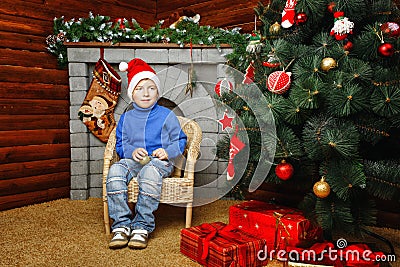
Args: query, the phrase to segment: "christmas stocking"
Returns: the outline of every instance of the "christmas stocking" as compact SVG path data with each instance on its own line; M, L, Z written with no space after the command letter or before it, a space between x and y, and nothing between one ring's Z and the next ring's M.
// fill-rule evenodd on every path
M78 112L78 115L80 119L95 136L103 142L107 142L109 136L116 124L114 117L114 110L118 100L121 90L121 79L117 72L112 68L110 64L101 58L96 64L93 73L93 78L91 84L84 100Z
M285 7L282 13L282 21L281 26L284 28L289 28L294 24L295 12L295 7L297 3L297 1L295 0L287 0Z
M235 172L234 165L233 161L235 157L245 146L245 144L237 137L238 127L236 124L236 128L235 132L230 141L230 146L229 159L227 169L227 180L231 180L234 178Z

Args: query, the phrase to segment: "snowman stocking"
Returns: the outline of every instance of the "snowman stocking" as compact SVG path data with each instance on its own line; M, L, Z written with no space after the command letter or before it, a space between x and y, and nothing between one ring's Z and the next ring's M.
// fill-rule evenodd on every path
M84 100L78 112L78 115L80 119L93 134L103 142L107 142L110 134L116 124L114 117L114 110L117 103L119 95L121 91L121 79L117 72L112 68L110 64L101 58L96 64L93 73L93 78L91 84Z
M245 144L237 137L238 127L236 124L236 128L235 132L230 141L230 146L229 159L227 169L227 180L231 180L234 178L235 172L234 165L233 161L235 157L245 146Z
M282 21L281 26L284 28L289 28L294 24L295 12L295 7L297 3L297 0L287 0L285 7L282 13Z

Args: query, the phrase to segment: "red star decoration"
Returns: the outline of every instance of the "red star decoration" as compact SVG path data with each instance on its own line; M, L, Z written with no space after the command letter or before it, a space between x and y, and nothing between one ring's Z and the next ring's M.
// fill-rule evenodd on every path
M234 118L235 117L231 117L227 116L227 115L226 111L223 118L218 120L219 122L222 126L222 130L224 130L229 127L233 129L232 122Z

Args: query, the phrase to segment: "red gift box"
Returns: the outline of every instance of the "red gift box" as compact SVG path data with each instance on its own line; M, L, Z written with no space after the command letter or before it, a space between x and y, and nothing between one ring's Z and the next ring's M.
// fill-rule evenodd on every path
M260 239L232 227L221 222L215 222L213 223L205 223L201 225L183 229L181 231L180 249L181 253L203 265L209 267L260 267L266 265L267 260L261 261L258 257L259 251L264 250L265 244L265 240Z
M322 228L314 224L304 216L300 210L255 200L251 200L238 204L234 205L229 208L229 225L230 225L257 237L266 240L267 244L269 250L276 249L283 249L287 246L302 247L308 247L318 241L322 241Z

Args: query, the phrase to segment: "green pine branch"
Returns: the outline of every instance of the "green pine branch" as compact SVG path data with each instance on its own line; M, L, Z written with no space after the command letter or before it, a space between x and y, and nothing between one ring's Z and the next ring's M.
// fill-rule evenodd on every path
M320 173L325 176L326 180L330 186L332 191L335 192L338 197L343 200L346 201L352 198L355 198L360 195L360 191L364 190L366 187L366 178L364 172L363 165L359 161L341 160L332 160L323 162L320 166Z
M305 125L303 132L304 148L310 159L317 160L324 160L322 159L341 157L347 159L353 159L359 157L358 151L359 135L356 128L351 122L334 119L331 117L321 116L319 117L312 117Z
M296 159L300 159L304 154L300 138L296 135L292 129L286 126L282 126L277 128L276 145L275 158L278 159L278 162L282 159L292 158ZM269 144L264 144L267 146Z
M352 119L354 122L355 126L360 134L361 140L374 145L390 136L389 132L392 124L389 120L370 112L362 112L353 117Z
M354 219L352 215L350 203L332 197L328 199L320 200L322 199L317 199L315 206L315 211L317 218L318 222L325 231L330 231L333 229L345 229L349 232L354 232L355 228Z
M375 161L368 160L364 161L364 165L367 182L367 189L370 194L381 199L389 200L400 201L400 162L392 160L381 160Z
M400 114L400 86L382 86L377 89L375 89L371 97L371 101L372 109L375 113L384 117L399 116Z
M308 109L318 109L321 104L321 93L327 85L319 79L314 79L310 78L304 80L296 79L292 85L292 89L291 96L296 99L300 100L299 104L301 108Z
M333 91L329 94L327 94L328 111L330 115L338 117L346 117L357 113L363 111L363 112L368 111L369 107L369 103L370 97L368 94L365 94L365 88L364 88L357 84L351 83L347 83L339 89Z

